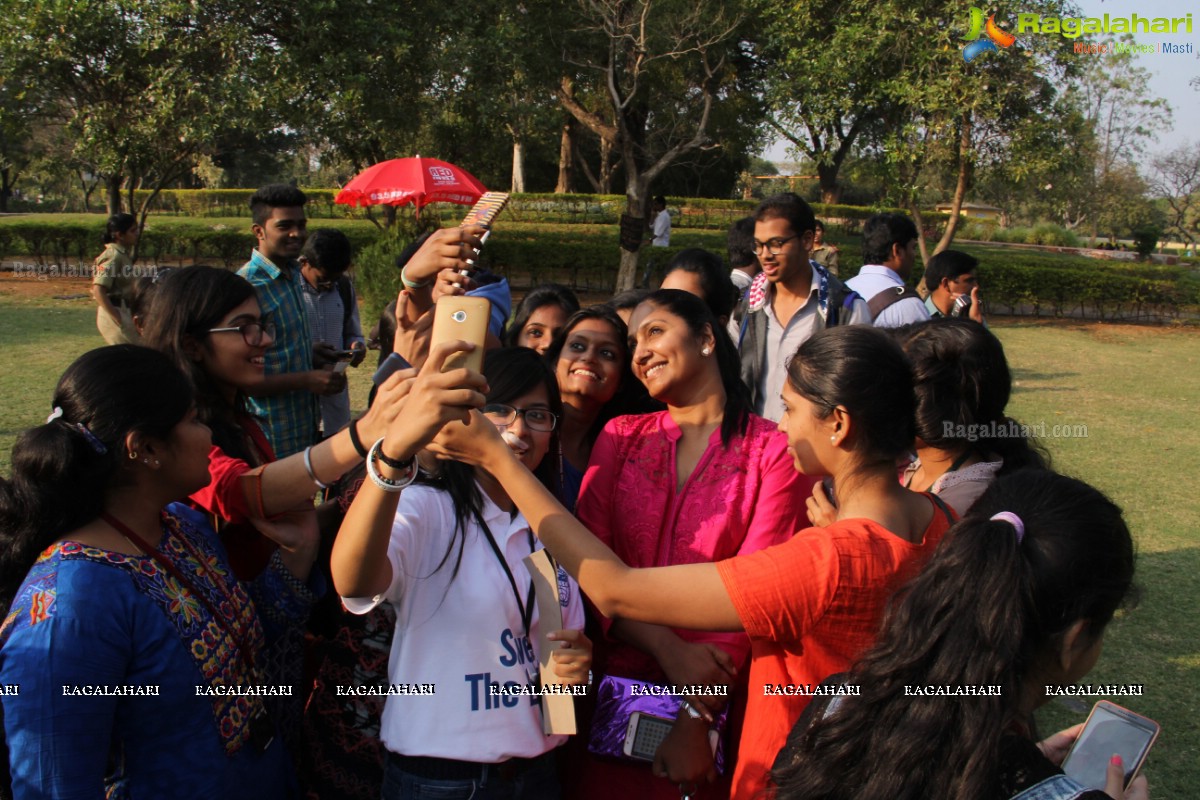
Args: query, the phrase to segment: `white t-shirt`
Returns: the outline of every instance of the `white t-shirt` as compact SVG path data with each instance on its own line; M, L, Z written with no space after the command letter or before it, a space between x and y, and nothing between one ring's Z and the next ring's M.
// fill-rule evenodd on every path
M447 492L418 484L405 490L399 502L387 554L393 571L393 582L384 593L373 598L342 598L347 610L362 615L386 599L396 609L396 626L388 667L390 685L435 684L432 695L392 694L386 698L380 737L389 751L411 756L427 756L485 763L538 756L563 743L567 737L544 735L538 696L491 696L489 684L528 685L538 671L538 652L548 643L534 603L528 641L512 586L477 521L467 523L461 563L453 580L457 549L438 570L455 528L453 505ZM492 533L526 602L531 577L521 560L531 552L529 526L521 514L511 517L483 494L482 518ZM578 585L559 567L559 581L564 629L582 629L585 620ZM541 543L533 538L533 549L541 549Z
M668 247L670 242L671 220L669 212L665 209L656 215L652 227L653 236L652 245L662 247Z

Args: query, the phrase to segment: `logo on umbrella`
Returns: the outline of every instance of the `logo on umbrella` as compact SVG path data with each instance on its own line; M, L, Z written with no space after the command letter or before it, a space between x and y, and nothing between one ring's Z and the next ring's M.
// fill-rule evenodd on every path
M433 166L429 166L428 171L434 182L440 184L455 183L456 181L453 171L445 167Z

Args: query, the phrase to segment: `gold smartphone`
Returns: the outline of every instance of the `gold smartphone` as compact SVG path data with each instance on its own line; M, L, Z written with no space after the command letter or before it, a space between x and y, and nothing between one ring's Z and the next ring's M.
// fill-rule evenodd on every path
M490 317L490 301L484 297L460 296L442 296L436 304L434 320L432 328L431 349L444 341L463 340L477 345L471 353L458 353L448 359L443 368L443 372L462 367L478 372L482 371L484 348Z

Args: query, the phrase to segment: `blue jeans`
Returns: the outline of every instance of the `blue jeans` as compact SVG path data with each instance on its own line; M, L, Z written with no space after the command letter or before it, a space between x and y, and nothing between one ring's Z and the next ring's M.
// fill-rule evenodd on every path
M432 779L405 772L392 757L385 761L382 800L559 800L561 795L554 755L552 751L540 757L518 774L510 778L500 776L496 765L481 764L481 773L479 779L459 780Z

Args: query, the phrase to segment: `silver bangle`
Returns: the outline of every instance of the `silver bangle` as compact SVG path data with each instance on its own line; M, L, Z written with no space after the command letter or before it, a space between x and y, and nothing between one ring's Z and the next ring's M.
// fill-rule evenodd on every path
M329 484L322 482L316 475L312 463L311 454L312 446L309 446L304 449L303 455L304 465L311 480L321 489L327 489Z
M411 459L408 468L408 474L404 477L397 480L386 478L379 473L377 463L381 455L381 449L384 439L380 437L370 449L366 463L368 476L377 487L386 492L396 493L413 483L418 473L415 458Z

